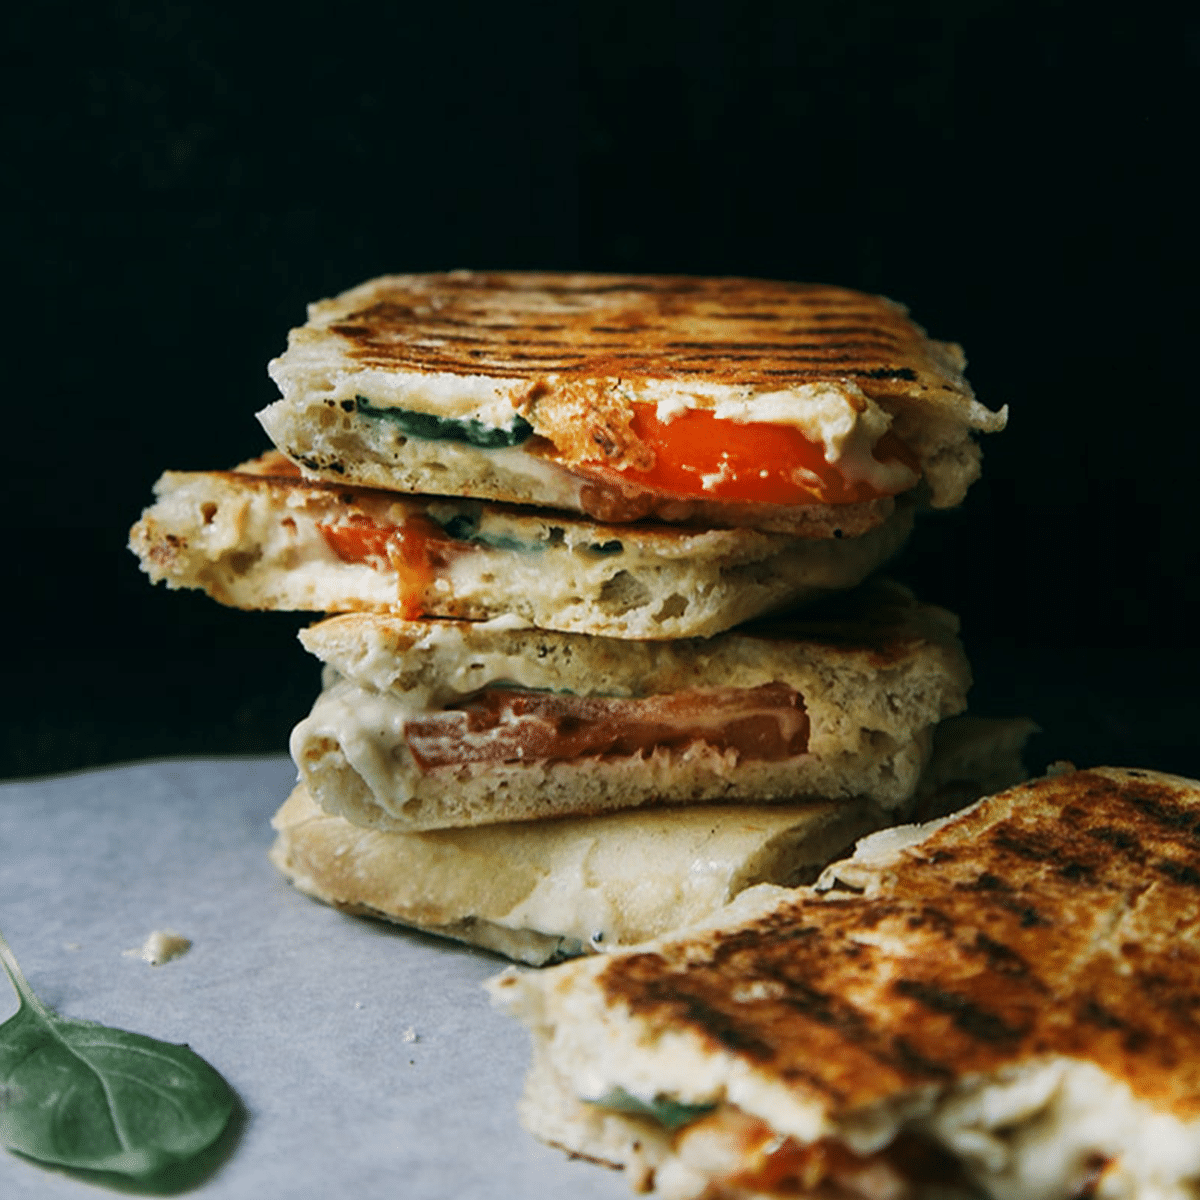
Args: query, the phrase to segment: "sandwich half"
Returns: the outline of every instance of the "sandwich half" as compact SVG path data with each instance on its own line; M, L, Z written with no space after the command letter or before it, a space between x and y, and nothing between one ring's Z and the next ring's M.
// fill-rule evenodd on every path
M411 833L366 829L323 811L299 785L275 816L272 861L297 889L349 913L382 918L489 949L530 965L641 942L712 915L747 887L764 882L792 886L811 881L857 838L887 823L881 809L867 800L815 801L801 805L712 805L628 810L604 815ZM958 717L938 726L933 757L917 790L921 810L1024 779L1020 752L1033 726L1029 721Z
M411 622L370 614L336 616L300 632L301 642L327 665L326 686L311 712L293 731L290 747L303 783L320 806L361 826L408 831L607 812L651 804L760 803L864 797L893 812L909 803L929 754L933 726L964 708L969 673L951 613L919 603L900 585L877 581L822 603L819 610L756 623L706 640L632 641L529 629L505 619L479 624L442 621Z
M152 580L176 588L200 588L222 603L243 608L332 612L366 611L484 621L510 613L540 628L631 638L674 638L712 635L768 611L856 585L900 547L912 524L913 504L902 502L885 522L858 538L815 540L749 530L711 529L654 524L604 525L573 514L459 498L417 496L303 479L291 462L275 450L232 471L166 472L155 486L157 500L131 530L130 545Z
M671 1198L801 1196L843 1200L959 1195L974 1188L1004 1200L1062 1200L1090 1196L1128 1200L1196 1200L1200 1187L1200 783L1153 772L1104 768L1060 774L1011 789L939 822L870 834L851 859L830 866L813 888L751 888L708 924L606 958L579 960L539 974L506 973L490 984L496 1001L532 1026L535 1057L521 1111L538 1137L575 1153L629 1169L635 1186Z
M858 536L888 519L896 496L917 489L934 506L956 505L980 470L974 432L1002 429L1007 414L983 408L964 379L961 348L929 339L896 302L840 288L745 279L458 271L446 274L385 276L310 307L307 325L292 331L286 352L269 365L283 398L258 415L275 445L312 477L414 493L466 496L580 512L607 523L640 519L755 528L813 538Z

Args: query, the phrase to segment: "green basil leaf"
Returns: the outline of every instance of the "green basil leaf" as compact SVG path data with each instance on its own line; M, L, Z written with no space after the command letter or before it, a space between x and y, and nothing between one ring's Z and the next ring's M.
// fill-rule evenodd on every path
M492 449L519 445L532 436L533 428L522 416L515 415L509 429L489 426L475 419L461 419L449 418L397 408L377 406L360 394L356 399L357 411L366 416L387 420L395 424L407 436L428 440L444 440L464 442L480 448Z
M235 1106L234 1094L218 1072L188 1048L83 1020L62 1017L46 1007L30 989L4 939L0 935L0 960L21 1001L17 1013L0 1026L0 1145L32 1159L72 1169L115 1173L142 1181L172 1165L187 1161L211 1145L227 1126Z
M612 1088L601 1097L586 1102L611 1110L634 1115L651 1117L670 1130L676 1130L696 1120L714 1110L715 1105L688 1105L661 1095L648 1102L640 1099L618 1086Z

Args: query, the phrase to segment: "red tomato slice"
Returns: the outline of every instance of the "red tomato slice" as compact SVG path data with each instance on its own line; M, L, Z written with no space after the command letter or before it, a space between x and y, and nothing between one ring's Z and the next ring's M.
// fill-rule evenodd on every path
M388 564L396 573L398 585L397 609L402 617L413 620L425 614L424 593L434 579L437 567L445 565L446 556L457 548L447 541L433 522L421 517L411 517L401 525L380 526L361 516L343 524L318 523L318 528L329 548L345 563L365 563L377 569Z
M657 455L654 467L647 471L624 468L618 472L601 471L658 492L714 500L754 502L784 505L856 503L903 490L900 486L886 491L868 482L845 480L835 465L826 462L822 445L810 441L794 426L718 420L710 410L688 410L666 423L659 420L654 405L635 405L632 430ZM900 461L919 474L919 461L890 430L877 443L872 453L879 462Z

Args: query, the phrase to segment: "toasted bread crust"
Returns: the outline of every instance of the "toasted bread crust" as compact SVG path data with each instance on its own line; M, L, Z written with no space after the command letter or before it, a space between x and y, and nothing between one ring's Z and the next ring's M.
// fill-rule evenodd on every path
M649 1039L686 1029L717 1050L746 1060L839 1118L871 1110L901 1094L1051 1056L1090 1060L1140 1098L1184 1120L1200 1116L1200 1025L1196 1020L1200 951L1200 784L1151 772L1102 768L1036 781L989 798L898 853L830 868L843 887L820 895L806 888L744 925L612 959L597 978L609 1002L633 1013Z
M972 395L962 375L963 358L959 347L929 340L902 306L886 298L826 285L725 278L457 271L442 275L387 276L313 307L310 316L344 341L347 355L364 367L532 380L526 403L540 409L551 397L536 382L548 374L582 389L556 391L554 407L575 421L587 413L616 440L622 438L622 405L596 406L590 386L596 379L617 378L631 382L668 379L776 389L787 382L856 379L869 395L910 397L931 390L930 403L943 405Z

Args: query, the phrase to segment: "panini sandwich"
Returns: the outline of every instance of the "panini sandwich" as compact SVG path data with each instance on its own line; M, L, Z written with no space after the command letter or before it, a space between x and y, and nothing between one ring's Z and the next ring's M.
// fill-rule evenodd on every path
M815 540L749 530L703 529L658 524L604 525L572 514L459 498L418 496L301 479L298 468L276 450L228 472L166 472L155 487L157 499L131 531L130 545L154 583L203 589L217 601L240 608L305 610L321 612L378 611L410 618L432 616L484 621L510 613L540 628L630 638L676 638L712 635L768 611L856 585L900 547L912 524L913 505L901 502L886 522L858 538Z
M1059 1200L1089 1196L1135 1200L1194 1200L1200 1189L1200 783L1151 772L1104 768L1060 774L1006 791L948 819L871 835L809 889L748 889L720 917L685 932L601 959L580 960L536 975L509 972L491 984L496 1001L532 1026L535 1054L521 1111L535 1134L572 1152L629 1169L635 1186L670 1198L808 1196L832 1199L956 1195L975 1187L1003 1200Z
M300 631L301 642L327 665L326 686L310 714L294 729L290 746L304 784L320 806L361 826L408 831L570 815L591 815L650 804L755 803L864 797L895 813L913 797L937 722L964 709L969 673L951 613L917 601L901 586L877 581L832 602L829 611L764 621L708 639L643 642L540 631L504 619L480 624L438 621L411 622L369 614L346 614Z
M743 279L460 271L446 274L384 276L310 307L307 325L292 331L287 351L269 367L283 397L259 415L275 445L312 477L414 493L466 496L580 512L607 523L641 519L753 528L811 538L856 537L888 520L896 496L918 488L933 506L957 505L980 470L974 432L1001 429L1007 416L979 405L965 379L960 347L929 339L897 303L841 288Z

